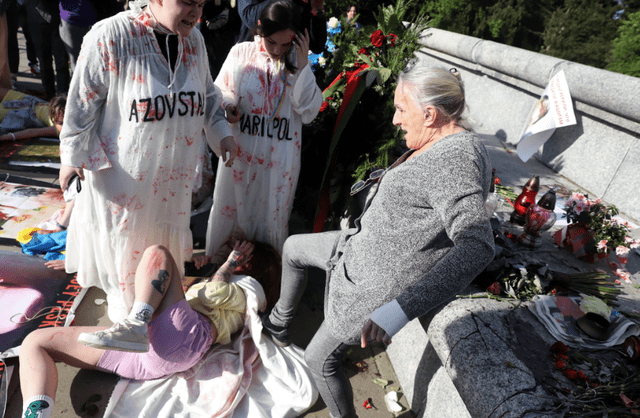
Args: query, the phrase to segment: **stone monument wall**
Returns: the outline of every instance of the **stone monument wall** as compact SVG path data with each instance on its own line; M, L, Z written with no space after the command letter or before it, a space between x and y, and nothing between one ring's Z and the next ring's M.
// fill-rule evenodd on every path
M436 29L428 29L423 39L424 48L418 53L422 65L434 65L446 68L455 67L461 74L465 87L471 124L513 146L517 144L526 127L534 107L551 78L560 71L564 70L577 119L577 125L559 128L533 157L576 184L593 197L615 205L628 217L637 222L640 218L640 177L638 173L640 166L640 79L485 40Z

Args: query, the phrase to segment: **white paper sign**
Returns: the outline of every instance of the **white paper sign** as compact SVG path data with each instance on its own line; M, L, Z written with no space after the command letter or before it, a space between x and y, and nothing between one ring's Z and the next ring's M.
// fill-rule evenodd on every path
M517 146L517 154L524 163L545 143L558 127L568 126L576 124L576 120L566 79L564 75L564 71L559 71L550 81L536 105L529 120L528 125Z

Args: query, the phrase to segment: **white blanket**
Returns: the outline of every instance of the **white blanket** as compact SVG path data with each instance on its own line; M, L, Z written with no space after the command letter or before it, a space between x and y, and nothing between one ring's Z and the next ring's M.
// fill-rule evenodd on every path
M264 304L265 296L260 284L249 276L234 276L231 281L241 286L247 295L247 313L243 330L227 345L215 345L194 368L164 378L147 381L120 379L114 390L105 413L104 418L121 418L142 417L157 418L242 417L297 417L315 403L318 394L309 371L303 360L303 350L294 345L284 348L277 346L270 338L263 335L261 321L258 315L258 308Z

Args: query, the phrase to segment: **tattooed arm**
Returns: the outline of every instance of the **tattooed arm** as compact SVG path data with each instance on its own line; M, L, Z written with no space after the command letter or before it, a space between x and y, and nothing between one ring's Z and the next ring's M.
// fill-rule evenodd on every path
M220 267L212 277L211 280L228 282L236 268L247 262L251 258L251 254L254 248L252 243L245 241L242 242L238 241L235 245L233 250L226 261Z

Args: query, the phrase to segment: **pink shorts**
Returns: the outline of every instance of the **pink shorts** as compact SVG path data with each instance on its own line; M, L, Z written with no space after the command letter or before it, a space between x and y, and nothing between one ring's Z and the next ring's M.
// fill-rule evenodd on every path
M129 379L146 380L158 378L186 370L190 368L198 362L210 347L212 342L211 326L203 316L192 309L184 299L176 303L156 317L149 326L150 349L145 353L138 353L108 350L103 354L97 365L98 369L116 374Z

